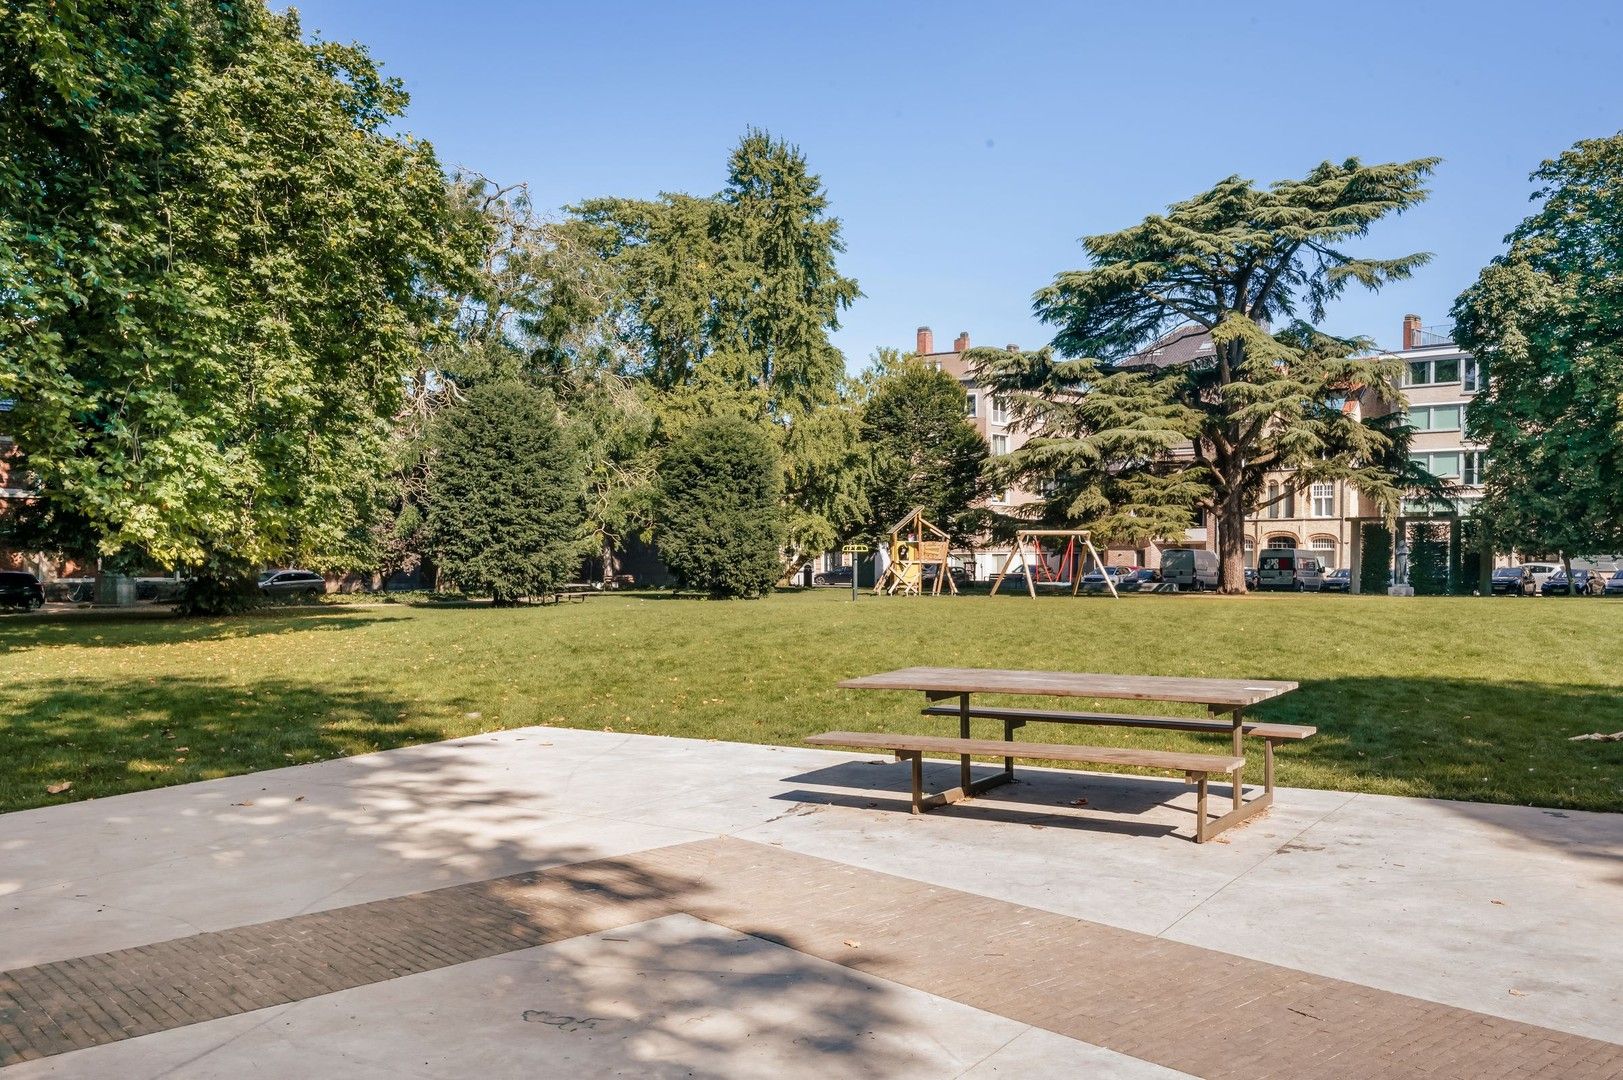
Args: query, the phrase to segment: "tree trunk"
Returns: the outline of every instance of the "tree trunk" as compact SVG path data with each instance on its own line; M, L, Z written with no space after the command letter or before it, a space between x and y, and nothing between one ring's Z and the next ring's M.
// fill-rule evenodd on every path
M605 591L613 588L616 575L616 563L613 544L606 535L602 543L601 553L602 569L602 586Z
M1219 567L1219 592L1223 594L1243 594L1247 592L1244 575L1244 552L1243 543L1245 520L1243 505L1236 500L1228 500L1214 512L1217 528Z
M1561 560L1565 573L1565 583L1568 597L1575 596L1573 575L1570 556L1563 552L1561 556Z

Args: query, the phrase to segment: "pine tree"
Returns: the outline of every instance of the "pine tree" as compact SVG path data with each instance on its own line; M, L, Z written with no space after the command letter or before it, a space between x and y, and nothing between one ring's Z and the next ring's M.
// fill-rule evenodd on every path
M770 590L779 577L786 530L783 507L782 469L773 440L761 427L733 414L699 419L668 447L660 464L655 540L664 563L684 586L709 592L716 597L758 597Z
M1343 243L1363 237L1376 221L1422 202L1435 159L1376 165L1323 163L1304 178L1261 187L1237 176L1120 232L1085 238L1090 267L1062 273L1034 299L1039 316L1059 328L1052 349L1022 354L976 349L970 359L1039 437L998 463L998 477L1053 491L1038 513L1092 527L1112 538L1176 537L1204 510L1216 518L1223 592L1243 592L1243 522L1261 506L1266 473L1292 469L1296 491L1316 481L1345 480L1376 502L1393 508L1400 494L1389 472L1376 463L1388 442L1381 433L1347 415L1342 402L1360 390L1395 401L1396 361L1358 358L1368 343L1318 332L1327 305L1353 283L1372 289L1407 277L1429 258L1422 253L1390 259L1362 258L1342 250ZM1132 366L1136 353L1183 324L1210 335L1215 348L1204 360L1174 367Z
M582 553L582 476L578 452L561 426L551 397L518 380L496 380L474 387L462 402L443 411L436 421L434 461L429 483L427 528L431 550L442 571L462 590L491 596L497 606L511 606L521 597L539 595L570 579L579 568Z

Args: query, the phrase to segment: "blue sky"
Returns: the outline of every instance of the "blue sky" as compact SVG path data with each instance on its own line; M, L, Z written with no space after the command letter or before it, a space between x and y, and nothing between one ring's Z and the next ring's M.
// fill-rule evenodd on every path
M932 325L939 347L966 329L976 344L1042 345L1053 333L1030 315L1030 295L1058 271L1083 265L1078 236L1121 228L1232 173L1263 181L1298 176L1323 159L1443 157L1428 204L1378 227L1363 248L1379 255L1431 250L1436 258L1415 279L1374 294L1350 294L1332 310L1325 327L1394 347L1405 311L1434 325L1528 209L1529 171L1573 142L1623 129L1623 83L1615 67L1623 4L1573 3L1162 3L670 4L310 0L299 5L307 32L363 43L413 94L405 128L432 140L446 163L468 165L502 181L527 180L538 205L552 208L594 195L650 196L664 190L709 194L720 187L727 152L748 125L761 126L800 145L825 182L849 248L840 265L865 291L834 337L855 370L878 345L911 346L916 325Z

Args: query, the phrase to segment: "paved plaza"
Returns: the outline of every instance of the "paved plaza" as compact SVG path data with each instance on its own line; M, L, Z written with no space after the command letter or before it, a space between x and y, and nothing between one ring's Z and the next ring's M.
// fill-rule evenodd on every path
M1022 783L918 818L907 813L907 767L867 755L544 728L532 728L0 817L0 1060L6 1077L306 1077L757 1076L994 1077L1623 1076L1623 816L1284 789L1271 812L1201 847L1189 842L1193 793L1174 780L1022 769ZM931 764L948 783L955 763Z

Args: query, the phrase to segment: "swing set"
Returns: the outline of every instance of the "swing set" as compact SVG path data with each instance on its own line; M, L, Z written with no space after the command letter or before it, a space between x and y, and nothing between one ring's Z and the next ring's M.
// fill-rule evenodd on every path
M1017 533L1015 542L998 573L990 591L990 595L995 595L1018 558L1029 596L1035 598L1037 586L1063 586L1069 584L1071 595L1077 595L1084 572L1083 551L1090 557L1091 564L1103 570L1104 562L1091 541L1091 532L1084 530L1022 530ZM1103 577L1110 594L1115 598L1120 597L1110 576L1107 572ZM1045 553L1043 549L1044 540L1051 542L1051 552Z

